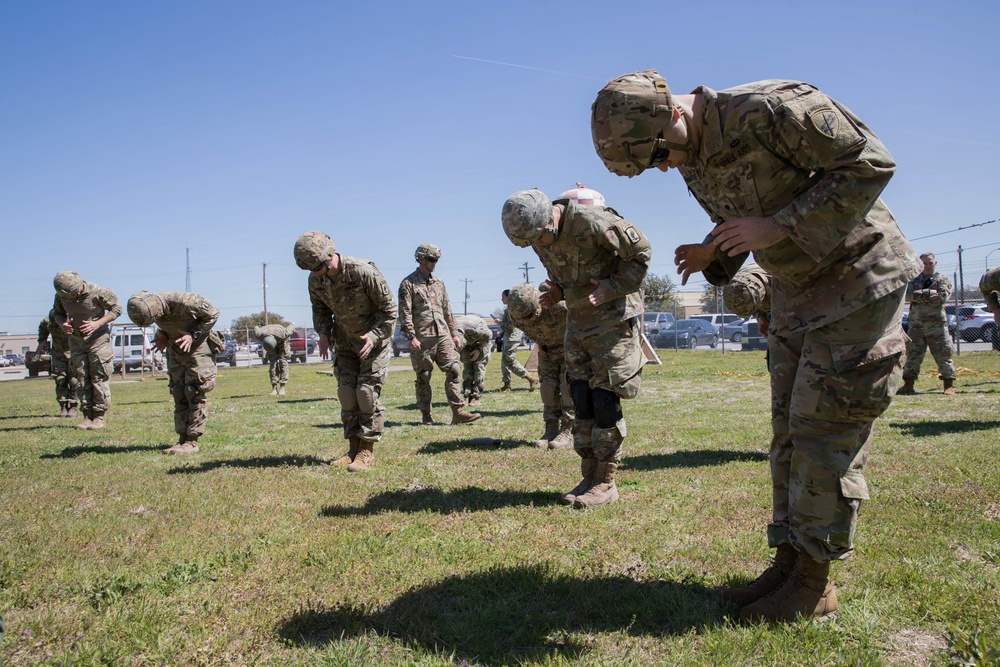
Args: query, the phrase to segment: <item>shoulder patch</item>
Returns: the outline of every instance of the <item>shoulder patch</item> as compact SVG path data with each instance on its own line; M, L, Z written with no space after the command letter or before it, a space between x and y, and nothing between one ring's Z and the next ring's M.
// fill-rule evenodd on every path
M818 132L832 140L836 135L838 130L839 116L836 112L828 107L825 107L808 112L809 120Z
M632 226L628 226L624 231L625 235L634 243L640 242L640 236L636 229Z

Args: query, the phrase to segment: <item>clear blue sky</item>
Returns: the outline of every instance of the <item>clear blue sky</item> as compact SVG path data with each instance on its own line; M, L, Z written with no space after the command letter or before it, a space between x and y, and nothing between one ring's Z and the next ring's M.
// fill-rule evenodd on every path
M220 325L262 308L262 264L267 263L269 308L302 326L311 324L305 273L296 268L290 252L297 235L314 228L331 234L343 254L373 259L394 288L414 267L413 248L427 240L444 249L439 269L458 313L463 309L463 279L469 279L469 312L488 313L499 305L499 292L523 279L517 267L528 261L533 283L544 277L534 253L512 247L502 232L498 212L510 192L535 186L554 196L581 180L646 232L654 247L652 272L673 275L673 247L702 239L711 225L675 173L650 172L631 180L610 175L595 155L589 133L589 105L604 82L624 72L657 67L678 94L703 84L718 89L768 77L807 80L850 107L885 141L900 167L883 196L909 237L916 238L1000 218L997 133L1000 3L856 2L817 3L657 2L366 2L11 2L0 4L0 331L31 332L52 304L52 275L66 268L115 291L123 302L136 290L183 290L186 248L191 248L191 287L222 310ZM933 250L948 273L957 267L956 246L965 245L966 282L977 282L988 252L1000 247L999 223L915 242L918 251Z

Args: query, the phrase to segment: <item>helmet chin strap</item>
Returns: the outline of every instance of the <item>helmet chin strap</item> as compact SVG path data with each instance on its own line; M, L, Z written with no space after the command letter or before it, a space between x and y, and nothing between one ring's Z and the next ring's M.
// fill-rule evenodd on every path
M669 141L662 138L656 138L654 141L654 149L664 148L686 152L689 156L693 155L694 150L693 141L693 134L686 114L681 110L680 120L684 123L686 134L686 140L684 144Z

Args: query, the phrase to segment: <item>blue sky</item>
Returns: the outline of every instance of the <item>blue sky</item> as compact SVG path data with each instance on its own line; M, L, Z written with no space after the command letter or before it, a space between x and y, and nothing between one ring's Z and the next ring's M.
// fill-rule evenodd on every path
M537 257L508 243L498 220L503 200L513 191L537 186L553 197L579 181L602 192L610 205L641 228L654 244L652 272L674 276L673 248L702 238L711 225L675 173L650 172L631 180L608 174L592 150L588 110L599 87L624 72L657 67L678 94L703 84L718 89L766 78L800 79L816 85L857 113L886 143L900 167L883 196L908 236L915 239L1000 218L996 123L1000 53L995 34L1000 17L997 2L845 2L836 3L630 2L385 3L289 2L13 2L0 4L0 253L0 331L30 333L52 305L52 275L66 268L115 291L123 302L136 290L184 290L186 249L190 247L192 287L222 310L220 325L262 308L262 265L267 263L268 308L301 325L311 324L305 273L295 266L290 252L297 235L314 228L331 234L343 254L375 260L393 288L415 267L412 252L421 241L435 242L444 250L439 269L457 312L463 311L463 279L469 279L469 312L488 313L499 305L499 291L523 280L518 267L528 261L532 283L543 278ZM965 280L975 284L991 251L990 266L1000 265L1000 223L914 241L917 250L937 252L941 270L953 272L964 245Z

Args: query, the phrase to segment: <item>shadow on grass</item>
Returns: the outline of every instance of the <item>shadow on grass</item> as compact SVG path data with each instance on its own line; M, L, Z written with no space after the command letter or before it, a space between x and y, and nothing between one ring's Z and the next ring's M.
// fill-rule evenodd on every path
M260 394L232 395L230 396L213 396L212 398L216 400L233 400L249 398L260 398L264 396L269 394L269 392L263 392Z
M252 458L211 461L194 466L182 466L169 469L166 474L188 474L203 473L222 468L243 468L252 469L284 467L302 467L327 465L327 461L311 456L287 455L283 456L259 457Z
M33 414L31 415L16 415L0 416L0 420L22 419L45 418L56 418L59 416L56 414Z
M384 637L393 637L423 653L455 654L455 660L477 664L517 664L542 661L547 657L583 658L590 650L587 634L623 632L629 636L655 638L718 626L724 622L712 590L694 581L668 581L638 582L621 575L586 579L555 572L545 564L514 567L497 567L483 572L455 576L407 591L380 610L345 602L323 610L307 606L293 614L276 628L279 635L293 645L320 648L374 631Z
M336 396L330 396L328 397L307 398L297 399L279 399L275 402L282 404L289 404L308 403L332 401L339 402Z
M668 454L648 454L636 456L625 456L622 463L622 470L650 470L670 468L699 467L715 465L722 465L733 462L767 462L769 457L767 453L759 452L720 450L695 450L693 451L679 451Z
M78 421L74 419L75 420L61 420L53 424L39 425L19 427L10 427L0 428L0 433L5 432L34 431L32 430L44 430L56 428L73 428Z
M562 494L554 491L501 491L476 487L467 487L448 491L437 488L404 489L384 492L370 497L363 507L328 505L322 508L320 516L331 517L372 515L388 512L414 513L424 511L430 511L446 514L464 512L489 511L508 507L557 505Z
M963 420L937 421L903 422L891 423L890 427L907 435L918 437L927 437L947 434L962 433L992 430L1000 428L1000 422L995 421L987 422L975 422Z
M168 393L163 400L155 400L133 401L115 401L115 407L127 405L161 404L166 402L171 399Z
M106 446L83 446L69 447L64 449L58 453L41 455L39 459L66 459L75 458L84 454L116 454L151 451L161 451L169 445L135 445L122 447Z
M421 454L435 454L439 453L464 450L487 451L495 451L517 449L528 446L527 442L515 440L502 440L499 445L493 443L495 439L486 437L480 438L471 433L467 438L458 439L449 441L430 441L416 451Z

